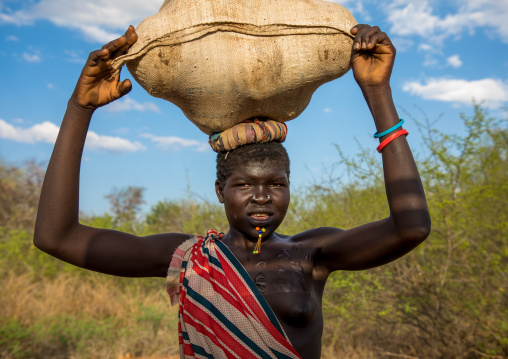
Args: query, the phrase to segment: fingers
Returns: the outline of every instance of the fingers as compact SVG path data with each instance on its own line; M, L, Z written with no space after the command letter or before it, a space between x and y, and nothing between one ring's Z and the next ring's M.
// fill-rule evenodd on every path
M353 42L353 49L357 51L364 50L371 50L375 48L377 44L392 45L386 33L382 32L379 27L376 26L372 27L368 25L363 24L359 24L354 27L350 31L352 35L355 35L355 38Z
M132 87L132 84L130 80L128 78L120 83L118 88L120 97L121 97L127 94L131 91Z
M137 38L138 38L133 26L131 24L123 37L125 37L126 41L124 45L117 49L115 54L112 57L114 58L121 55L125 54L130 47L136 42Z
M104 45L101 49L104 50L108 50L109 52L109 54L108 58L117 50L123 46L127 41L125 35L124 35Z
M137 35L135 32L134 28L131 24L123 36L122 36L108 43L102 47L103 50L106 49L109 51L109 57L102 59L105 60L111 58L113 59L126 53L129 48L135 43L137 39Z
M99 66L99 67L103 68L100 63L104 64L109 67L109 61L113 59L126 53L131 46L135 43L137 39L137 35L133 26L129 26L129 27L124 35L112 41L105 45L99 50L94 51L90 53L85 67L88 67L87 73L91 71L94 72L100 71L97 69L93 70L92 68Z
M106 49L102 49L98 50L95 50L90 53L85 65L84 69L87 73L90 71L94 71L93 68L97 67L98 64L102 61L106 61L109 57L109 51Z
M109 83L112 84L115 89L114 94L114 98L117 99L122 97L131 91L132 87L132 82L128 79L125 80L120 82L121 69L119 69L113 74L112 75L108 80Z

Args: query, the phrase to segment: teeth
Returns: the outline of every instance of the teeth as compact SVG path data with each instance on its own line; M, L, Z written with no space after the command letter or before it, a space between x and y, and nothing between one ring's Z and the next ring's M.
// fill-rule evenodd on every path
M265 213L260 213L256 214L251 214L251 217L256 217L254 218L263 217L261 218L269 217L269 215Z

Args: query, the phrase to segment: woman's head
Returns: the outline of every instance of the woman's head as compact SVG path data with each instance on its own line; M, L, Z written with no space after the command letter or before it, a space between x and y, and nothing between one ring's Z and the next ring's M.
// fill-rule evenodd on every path
M247 164L254 163L262 163L267 162L275 164L286 172L289 180L290 170L290 161L286 149L278 142L269 142L267 143L259 143L243 146L231 151L226 154L222 153L218 153L217 158L217 180L221 186L225 184L227 178L232 174L235 169Z
M218 154L217 165L217 173L216 190L219 201L223 203L231 230L239 232L248 237L257 238L256 226L266 228L266 235L270 236L278 227L286 215L290 200L289 177L289 159L287 153L280 143L267 143L250 145L231 151L227 157L223 154Z

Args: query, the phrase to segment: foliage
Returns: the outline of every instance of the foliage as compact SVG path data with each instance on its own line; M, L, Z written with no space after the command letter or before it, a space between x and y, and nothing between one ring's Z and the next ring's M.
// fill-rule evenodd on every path
M398 357L407 358L503 358L508 356L508 290L507 285L508 239L508 132L505 121L493 119L479 106L475 104L473 116L462 115L465 135L440 133L433 122L425 120L419 124L426 147L418 162L432 217L432 232L428 240L408 255L390 264L366 271L333 273L328 280L323 300L325 327L323 338L323 357L360 358ZM0 257L0 358L87 357L117 358L126 354L140 356L177 354L175 309L168 310L168 299L161 279L125 279L86 272L52 258L34 248L31 242L33 222L43 170L32 163L23 169L0 162L0 249L4 255ZM386 217L388 213L379 156L361 147L355 158L347 158L338 148L338 166L344 167L346 176L328 179L293 193L290 209L280 231L294 233L319 226L349 228ZM112 206L111 213L92 217L81 214L81 221L92 226L118 229L141 235L165 232L204 233L209 227L227 231L227 222L221 206L191 198L156 203L146 214L139 213L144 190L132 187L109 194Z
M150 211L146 216L146 220L147 230L151 233L163 233L171 232L197 234L205 234L207 230L213 228L220 231L227 231L228 227L228 223L221 205L203 201L198 203L191 199L176 201L162 201L153 206Z
M109 201L111 210L113 214L113 226L121 230L128 231L134 231L135 229L131 226L135 224L137 220L137 214L139 211L141 206L144 202L143 198L144 188L129 186L124 189L113 189L110 193L105 196Z
M420 124L425 140L427 153L419 165L432 217L432 232L427 241L409 255L391 264L364 272L352 273L335 273L328 283L324 303L326 318L342 329L346 327L350 334L342 342L334 344L344 346L352 342L389 352L411 355L420 358L458 358L503 357L508 355L507 285L508 233L508 181L508 133L503 122L493 120L480 106L475 105L473 117L462 116L466 134L462 136L441 133L428 121ZM337 192L342 195L352 189L365 193L373 182L381 191L382 187L376 175L370 175L360 166L353 167L350 160L347 167L356 174L365 176L363 183L348 184ZM385 204L361 199L361 195L354 195L371 212L383 211ZM352 205L336 196L339 213L348 213Z
M41 166L32 161L28 161L23 168L7 164L0 160L0 226L9 226L9 228L18 229L22 228L27 230L33 228L44 174Z

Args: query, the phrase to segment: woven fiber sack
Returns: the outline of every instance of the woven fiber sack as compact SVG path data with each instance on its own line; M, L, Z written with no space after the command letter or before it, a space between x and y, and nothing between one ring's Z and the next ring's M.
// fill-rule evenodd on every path
M138 40L127 54L115 60L114 66L118 68L125 63L135 80L153 96L162 98L176 104L192 122L207 134L223 131L244 120L256 117L269 118L279 122L284 122L295 118L306 108L314 91L322 84L342 76L349 70L353 36L348 32L356 23L354 17L342 6L328 1L313 0L166 0L157 14L143 20L136 29Z

